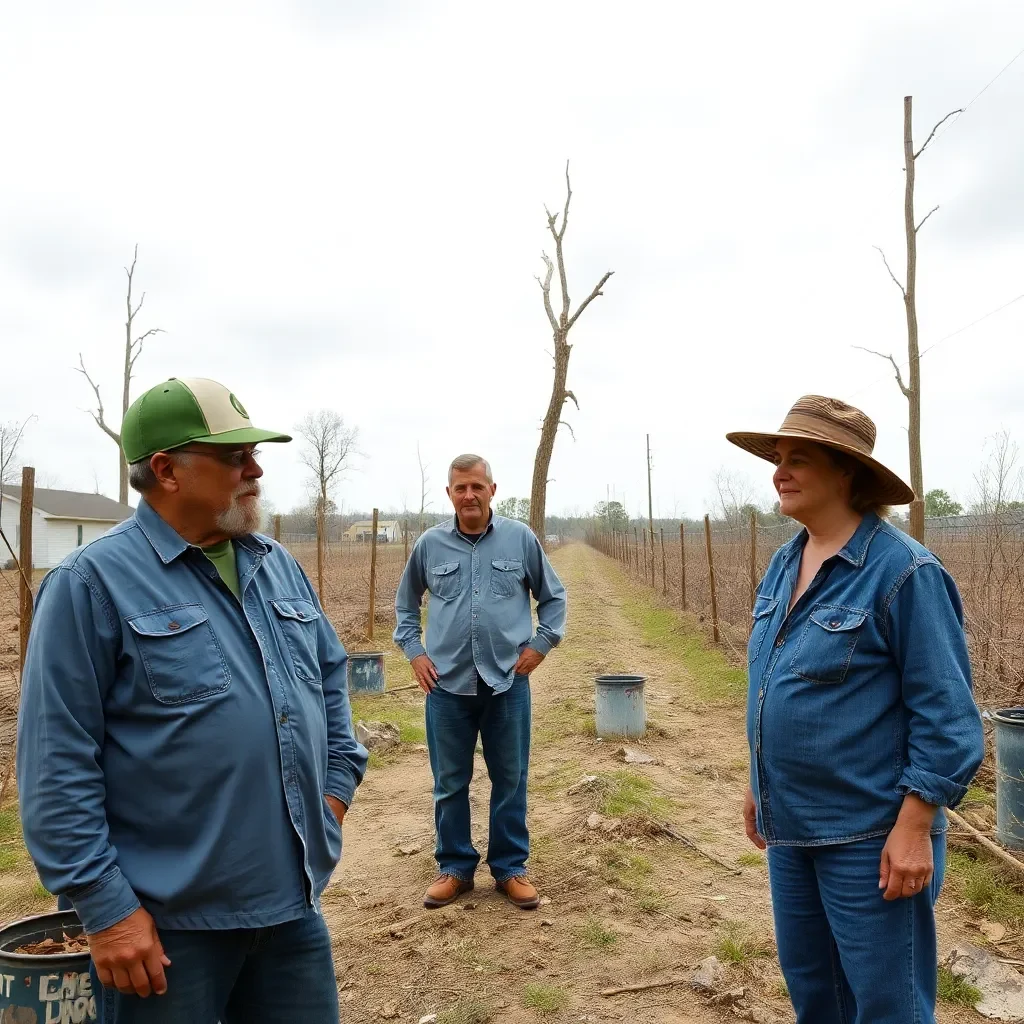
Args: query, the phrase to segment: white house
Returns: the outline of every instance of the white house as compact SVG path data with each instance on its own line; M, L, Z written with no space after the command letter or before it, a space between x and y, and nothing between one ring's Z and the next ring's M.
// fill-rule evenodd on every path
M378 543L393 543L401 541L403 536L402 524L395 520L378 520ZM372 520L355 522L344 534L348 540L358 542L368 542L372 539L373 529Z
M34 492L32 537L33 563L36 569L52 569L77 547L101 536L115 525L134 514L132 508L98 494L36 488ZM20 514L21 486L5 485L0 493L0 525L17 554L20 549ZM0 565L5 565L10 557L5 547L0 552Z

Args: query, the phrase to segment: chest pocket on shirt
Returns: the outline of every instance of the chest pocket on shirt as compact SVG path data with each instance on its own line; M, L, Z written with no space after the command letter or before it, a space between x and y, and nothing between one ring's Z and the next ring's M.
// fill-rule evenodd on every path
M845 679L857 644L862 634L867 616L865 612L837 607L819 606L812 610L793 658L793 671L803 679L816 683L840 683Z
M502 598L512 597L523 588L524 573L522 561L513 559L494 559L491 564L490 585L491 592L495 597Z
M185 604L136 615L126 620L133 633L154 699L163 704L174 705L197 701L225 691L230 685L230 671L205 609L201 604Z
M453 561L430 567L428 584L431 595L442 600L456 599L461 590L461 577L460 562Z
M311 601L297 598L271 600L271 605L276 614L278 629L290 654L296 675L308 682L322 684L322 679L317 651L317 625L320 615Z
M748 643L748 665L752 665L757 658L765 638L769 630L772 615L778 603L777 599L758 597L753 613L750 636Z

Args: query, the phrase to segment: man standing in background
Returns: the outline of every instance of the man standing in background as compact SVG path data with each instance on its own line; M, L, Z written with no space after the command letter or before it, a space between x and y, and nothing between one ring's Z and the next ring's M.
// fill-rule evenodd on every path
M397 591L395 640L409 659L417 681L426 694L427 741L434 782L436 857L441 874L424 895L426 908L446 906L473 888L473 876L481 856L472 844L469 795L478 735L491 782L488 865L497 886L517 907L535 909L540 896L526 874L529 841L526 817L531 718L530 674L563 636L566 616L566 593L536 537L525 524L493 515L490 506L496 489L488 462L477 455L461 455L451 463L447 492L455 508L455 518L425 532L415 545ZM423 644L420 613L423 594L430 591L426 649ZM530 594L537 600L538 627L533 631Z

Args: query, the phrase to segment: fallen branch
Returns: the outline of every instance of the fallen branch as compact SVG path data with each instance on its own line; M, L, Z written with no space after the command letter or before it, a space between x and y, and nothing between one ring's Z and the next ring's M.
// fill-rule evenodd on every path
M664 823L658 823L659 830L671 838L682 843L704 858L728 871L734 875L741 875L743 870L718 857L698 844L695 840Z
M400 692L419 689L421 688L417 682L416 684L404 685L399 687L389 688L382 692L385 695Z
M687 978L678 978L673 980L637 984L619 987L607 988L600 991L601 997L609 997L621 994L639 992L654 989L663 988L685 983Z
M954 811L947 809L947 814L950 820L970 834L976 841L1006 864L1012 867L1019 873L1024 874L1024 864L1012 856L1002 848L986 837L977 829Z

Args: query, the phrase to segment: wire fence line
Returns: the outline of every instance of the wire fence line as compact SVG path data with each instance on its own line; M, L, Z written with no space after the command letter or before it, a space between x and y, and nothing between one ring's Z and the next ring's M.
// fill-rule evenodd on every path
M679 523L676 529L651 528L646 524L615 530L594 528L586 538L593 547L618 560L632 578L656 590L666 601L692 614L711 640L722 646L734 662L743 663L755 590L776 550L798 533L798 523L766 522L753 513L748 520L713 521L707 516L703 524ZM1011 515L965 516L926 520L925 543L952 575L962 596L977 701L986 708L1024 704L1024 516Z

